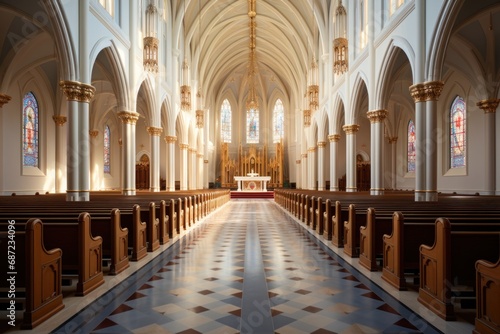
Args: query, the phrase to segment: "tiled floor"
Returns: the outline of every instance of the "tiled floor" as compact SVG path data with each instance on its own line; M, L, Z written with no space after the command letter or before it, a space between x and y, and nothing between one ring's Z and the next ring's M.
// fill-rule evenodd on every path
M287 214L271 200L232 200L216 213L209 216L195 228L135 272L51 332L58 333L187 333L279 333L283 334L304 333L419 333L462 332L471 333L470 327L450 327L434 317L424 320L425 310L413 311L381 288L382 284L367 278L355 266L336 254L305 227ZM406 295L395 295L401 300L406 300Z

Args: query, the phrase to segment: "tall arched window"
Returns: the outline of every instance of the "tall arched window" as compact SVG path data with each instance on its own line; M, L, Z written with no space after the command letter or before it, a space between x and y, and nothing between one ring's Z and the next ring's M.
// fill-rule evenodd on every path
M39 112L37 100L32 92L28 92L23 99L23 166L28 167L39 167Z
M284 136L284 111L283 102L279 99L278 99L275 104L274 110L273 113L273 142L276 143L281 141L281 140Z
M416 158L416 149L415 144L416 140L415 131L415 125L413 120L410 120L408 124L407 133L407 139L408 137L407 144L408 144L407 149L407 171L410 172L415 172Z
M103 170L105 174L110 174L110 170L111 150L111 135L109 126L106 125L104 131L104 142L103 146L104 156L104 163Z
M465 167L466 163L466 102L459 96L457 96L452 103L450 111L450 168L456 168Z
M222 104L221 109L221 141L224 143L231 143L232 129L231 125L232 113L231 106L228 100L226 99L225 99Z
M247 111L247 143L259 143L259 110L252 108L248 110Z

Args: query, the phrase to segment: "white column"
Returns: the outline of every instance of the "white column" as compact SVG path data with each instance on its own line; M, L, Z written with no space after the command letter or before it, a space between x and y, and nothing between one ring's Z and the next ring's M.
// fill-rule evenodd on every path
M410 86L410 94L413 98L415 103L415 113L416 117L415 124L415 147L416 151L415 172L415 201L425 201L426 197L425 195L426 177L425 169L426 167L426 149L425 140L426 136L425 107L425 91L424 84L419 83L412 86Z
M391 146L391 186L392 190L396 190L397 186L397 169L396 165L397 159L397 143L398 137L389 137L389 142Z
M307 154L308 162L308 189L312 190L316 190L317 171L316 162L316 147L310 147L308 150L308 156Z
M355 124L345 125L342 127L346 134L346 192L357 192L356 158L356 134L359 129L359 125Z
M301 189L301 176L302 170L301 165L301 161L302 160L298 159L296 161L296 171L295 169L296 175L296 189Z
M203 154L199 153L197 153L197 162L198 160L197 167L198 165L197 172L197 189L203 189L204 187L204 161L203 157L204 158Z
M338 185L338 172L337 168L338 152L338 142L340 139L340 135L338 134L333 134L328 136L328 138L330 142L330 191L337 191L339 190Z
M162 131L162 127L155 127L151 126L147 128L147 130L150 136L151 146L150 176L150 192L160 192L160 136Z
M321 191L325 190L325 185L324 168L325 162L324 157L326 142L322 141L317 142L318 152L318 190Z
M167 158L166 165L166 190L171 192L175 191L175 143L178 137L174 136L165 136L166 146L166 160Z
M55 142L55 158L56 162L55 183L55 189L57 193L63 193L66 186L66 150L67 144L65 134L65 129L64 125L67 121L67 117L60 115L55 115L52 117L56 125Z
M179 166L180 170L180 190L188 190L188 173L189 169L188 162L188 153L189 145L187 144L179 144L180 150L180 162Z
M437 123L437 102L442 91L444 83L440 81L425 82L426 102L426 138L427 144L426 151L426 201L438 201L437 180L437 174L438 170L437 155L438 134Z
M122 111L117 114L122 122L122 140L123 144L122 163L122 194L127 195L136 195L136 166L136 123L139 117L138 113L130 111Z
M500 102L500 99L489 99L487 100L483 100L477 103L477 106L484 111L484 134L485 138L484 151L486 161L484 162L485 168L485 182L486 186L485 193L488 195L496 195L496 119L495 120L496 110Z
M308 189L308 178L307 174L308 168L308 157L307 153L303 153L305 154L302 154L302 175L301 179L302 181L302 185L301 189Z
M384 127L384 121L387 115L387 111L382 109L383 110L375 110L367 112L367 117L369 118L371 125L371 171L371 184L370 195L381 195L384 193L383 178L383 149Z
M203 189L209 189L209 175L208 171L209 167L209 160L205 159L203 161Z

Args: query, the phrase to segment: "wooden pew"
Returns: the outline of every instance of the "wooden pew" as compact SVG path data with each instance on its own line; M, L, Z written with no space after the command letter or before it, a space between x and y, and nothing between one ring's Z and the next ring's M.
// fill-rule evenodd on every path
M131 255L130 260L135 262L140 260L147 255L147 236L146 232L147 226L146 222L142 222L141 219L140 205L136 204L133 207L131 212L126 214L122 213L121 216L121 222L131 233L128 234L128 244L131 249Z
M141 210L141 221L145 221L146 223L147 248L147 252L152 252L158 249L160 245L159 237L161 233L160 230L160 220L156 216L156 205L154 202L150 202L148 206L148 210Z
M474 334L491 334L500 333L500 259L495 263L487 261L481 259L477 261L475 265L476 271L476 310L475 327L473 331Z
M447 218L438 218L435 224L435 240L432 246L420 245L420 284L418 301L424 305L440 317L446 320L452 320L456 318L452 302L453 290L458 286L477 286L475 264L479 260L495 261L499 258L500 244L500 231L452 231L452 225Z
M8 270L1 270L0 275L0 289L5 292L8 305L6 309L8 320L10 314L15 314L16 305L11 303L24 303L24 309L21 327L25 329L33 329L64 308L61 282L62 278L62 251L58 248L47 250L44 244L43 223L38 219L30 219L23 230L19 231L14 228L0 232L0 248L3 254L10 255L9 250L15 254L14 262L12 262L15 281L15 290L10 290L10 280L12 276Z

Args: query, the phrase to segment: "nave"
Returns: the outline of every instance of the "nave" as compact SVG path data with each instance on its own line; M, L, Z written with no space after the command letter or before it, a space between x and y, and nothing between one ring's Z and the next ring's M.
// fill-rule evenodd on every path
M271 200L247 200L231 200L214 214L207 216L204 221L143 267L67 321L50 331L54 333L80 332L86 333L329 333L438 333L439 319L429 323L364 276L355 268L313 236L314 234L298 223ZM469 328L464 331L454 327L453 332L472 332Z

